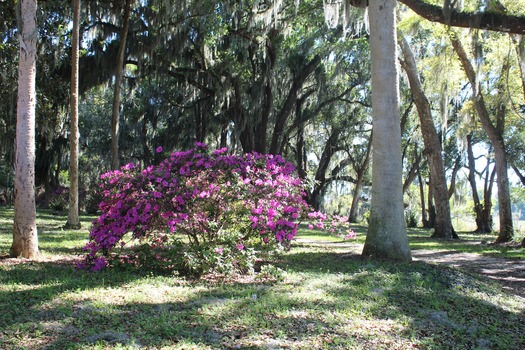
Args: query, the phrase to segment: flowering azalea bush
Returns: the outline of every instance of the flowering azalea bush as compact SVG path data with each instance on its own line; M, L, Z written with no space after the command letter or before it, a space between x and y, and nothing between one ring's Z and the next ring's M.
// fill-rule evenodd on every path
M287 246L297 233L299 222L308 212L308 206L304 199L305 194L300 179L294 175L294 166L279 156L251 153L241 156L229 155L225 149L208 152L206 144L199 143L189 151L175 152L157 166L150 166L143 170L132 164L102 175L100 189L103 200L99 205L102 214L93 224L88 243L85 248L88 252L82 266L94 270L121 263L151 267L188 274L199 274L211 271L224 272L252 270L257 253ZM322 214L310 214L316 223L323 219Z
M349 224L347 218L337 215L333 215L330 219L327 214L321 212L317 212L313 211L308 213L308 218L309 216L311 222L308 226L309 229L314 229L314 227L318 229L327 230L332 234L344 240L355 239L356 235L355 231L349 228Z

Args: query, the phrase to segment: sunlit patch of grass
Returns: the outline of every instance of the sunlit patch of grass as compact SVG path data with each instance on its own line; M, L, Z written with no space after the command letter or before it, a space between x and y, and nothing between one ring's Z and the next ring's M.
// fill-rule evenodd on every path
M64 229L64 226L67 221L67 213L56 213L51 210L37 210L37 228L39 244L39 249L42 259L51 259L68 255L82 254L82 247L86 244L92 220L96 218L93 216L81 216L81 222L82 228L79 230L72 230ZM14 211L12 208L0 207L0 253L8 254L11 245L14 215Z
M506 258L514 258L525 259L525 250L516 243L506 244L491 244L496 238L494 234L477 234L469 232L458 232L460 240L444 240L431 238L431 231L422 229L410 229L408 232L410 247L414 250L420 249L439 250L449 250L468 253L475 253L485 255L491 255Z
M300 230L297 237L306 240L316 242L344 242L343 238L337 236L329 233L329 232L321 230L315 228L311 229L305 224L300 225ZM367 228L363 226L355 224L349 227L356 233L356 238L348 241L358 243L364 243L366 236L366 232Z

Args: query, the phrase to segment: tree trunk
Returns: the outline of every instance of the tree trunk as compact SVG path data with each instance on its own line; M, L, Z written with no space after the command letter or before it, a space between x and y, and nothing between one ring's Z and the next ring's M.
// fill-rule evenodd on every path
M489 174L489 165L490 160L487 161L486 174L484 190L484 204L483 219L491 230L493 226L493 218L491 213L492 207L492 192L494 181L496 174L496 170L495 166Z
M436 213L433 200L433 193L432 178L431 174L429 174L428 185L428 194L427 199L428 213L428 217L427 226L423 226L426 228L430 228L428 229L435 227L436 215Z
M490 119L488 111L474 70L461 43L457 38L451 37L452 44L458 56L469 81L476 93L473 99L475 108L484 129L488 136L490 141L494 148L498 190L500 231L495 243L501 243L511 241L514 235L510 197L510 189L509 185L507 159L505 151L505 143L500 130L494 125Z
M115 76L115 81L112 111L112 135L111 158L111 166L112 170L117 170L119 167L119 137L120 95L123 72L124 65L126 44L129 27L131 0L126 0L121 31L120 44L117 59L117 66Z
M471 186L472 196L474 204L475 219L476 223L476 228L474 232L479 233L487 233L492 232L492 221L490 212L492 207L487 207L482 204L479 197L477 189L476 179L475 160L473 153L472 146L472 133L467 136L467 146L468 168L469 169L468 180ZM488 220L490 217L490 221Z
M451 178L451 182L448 191L448 197L449 199L454 195L456 187L456 181L457 175L459 171L462 167L461 160L461 155L459 155L456 159L453 170L452 171Z
M417 176L417 170L421 161L421 154L419 154L417 148L417 144L415 144L414 147L414 158L415 158L408 173L405 178L405 180L403 184L403 195L407 191Z
M404 58L402 64L407 74L414 101L417 109L423 138L425 147L424 153L426 154L429 164L429 169L431 174L435 207L436 211L436 220L434 229L433 238L442 238L447 239L458 238L453 228L451 218L447 182L442 157L441 158L442 150L441 143L432 118L430 103L425 95L418 75L415 58L409 45L406 38L401 38L400 45Z
M357 176L355 185L353 191L352 201L349 216L348 221L352 223L356 223L357 221L358 208L359 198L359 192L361 189L362 184L369 164L372 145L372 142L373 132L368 143L365 158L360 166L356 170L356 174Z
M226 148L228 145L228 123L223 123L221 126L220 140L220 144L219 148Z
M525 186L525 174L521 173L520 169L518 169L513 163L511 166L514 171L520 180L521 184Z
M521 81L522 82L522 86L524 97L525 99L525 36L521 35L515 35L513 36L512 37L513 41L516 46L517 57L519 65Z
M35 92L36 70L36 47L38 33L36 23L36 14L37 4L35 0L20 0L17 5L17 10L19 37L19 60L18 93L16 136L15 179L15 195L14 218L13 240L10 254L14 257L35 258L39 255L36 219L35 192L34 186L35 176L35 113L36 97Z
M267 153L267 141L268 137L267 134L269 121L273 106L273 90L272 79L268 78L273 74L277 54L274 41L279 32L275 29L271 29L268 35L268 38L266 44L267 63L264 65L265 69L263 81L264 89L263 107L261 111L261 116L260 120L255 127L255 132L258 136L255 141L255 151L261 153Z
M265 154L267 151L267 134L269 119L271 113L273 101L273 89L269 78L264 87L264 103L263 108L261 114L261 119L259 123L255 126L255 132L259 137L255 137L254 146L254 150L259 153Z
M316 173L315 178L315 182L314 187L312 191L309 195L309 203L313 206L315 210L320 210L320 205L321 195L327 183L326 173L331 160L334 154L338 151L337 147L338 139L339 141L340 129L338 128L334 128L325 144L318 167Z
M299 91L308 77L314 72L321 62L321 55L316 55L308 64L304 66L297 76L294 79L287 97L281 110L277 116L270 146L269 153L272 154L277 154L283 148L281 144L283 143L282 136L289 117L292 114L295 107Z
M70 182L69 195L69 203L68 220L66 224L66 228L76 229L80 229L81 226L79 218L79 183L78 179L79 149L78 111L78 98L79 66L79 30L80 0L73 0L73 19L72 42L72 68L71 72L70 101L70 159L69 178Z
M296 148L296 159L297 173L301 179L305 180L307 176L307 157L305 144L304 133L304 124L299 122L302 115L302 103L298 100L296 110L296 121L298 124Z
M362 254L365 257L402 261L411 261L411 254L406 231L402 190L401 132L400 127L399 92L395 12L396 0L370 0L369 10L372 75L372 91L373 136L372 193L370 222Z
M417 173L419 185L420 195L421 211L422 219L422 223L424 228L428 228L431 227L429 223L426 207L425 195L424 190L424 184L419 164L417 166Z

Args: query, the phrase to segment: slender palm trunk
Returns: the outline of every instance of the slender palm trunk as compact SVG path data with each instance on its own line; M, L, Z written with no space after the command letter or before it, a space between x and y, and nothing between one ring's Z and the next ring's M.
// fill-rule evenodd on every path
M405 226L402 187L401 133L400 126L398 66L397 65L397 49L395 11L396 0L370 0L369 8L372 73L372 91L373 133L372 193L370 222L362 254L363 256L389 260L410 261L411 257Z
M20 0L17 6L20 50L19 48L19 57L18 96L16 134L15 181L15 199L13 240L11 248L11 255L15 257L33 258L38 255L38 241L36 219L35 194L34 186L35 178L35 113L36 97L35 92L36 70L36 47L37 37L36 14L37 4L35 0Z
M81 225L79 219L79 178L78 174L79 154L79 141L78 118L78 92L79 70L79 30L80 0L73 0L73 19L72 42L72 64L70 94L70 159L69 178L70 182L69 197L69 205L68 220L65 227L76 229L80 229Z

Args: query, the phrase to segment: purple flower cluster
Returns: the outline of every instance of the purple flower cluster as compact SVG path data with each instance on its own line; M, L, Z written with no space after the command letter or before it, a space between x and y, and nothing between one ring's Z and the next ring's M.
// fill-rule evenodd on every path
M153 251L162 252L152 255L160 259L166 259L166 254L162 254L176 239L196 248L203 247L197 257L209 261L210 257L201 252L205 250L219 256L223 254L223 248L231 247L231 254L247 254L248 249L256 244L271 245L287 245L296 235L299 221L308 211L302 182L294 173L294 166L280 156L251 153L240 156L228 154L226 148L209 153L205 144L196 143L195 148L187 151L173 153L158 165L142 169L132 164L125 165L119 170L106 173L101 176L100 190L104 200L99 205L102 215L95 220L85 249L89 252L83 265L94 270L102 269L114 259L118 259L115 249L132 244L147 244Z

